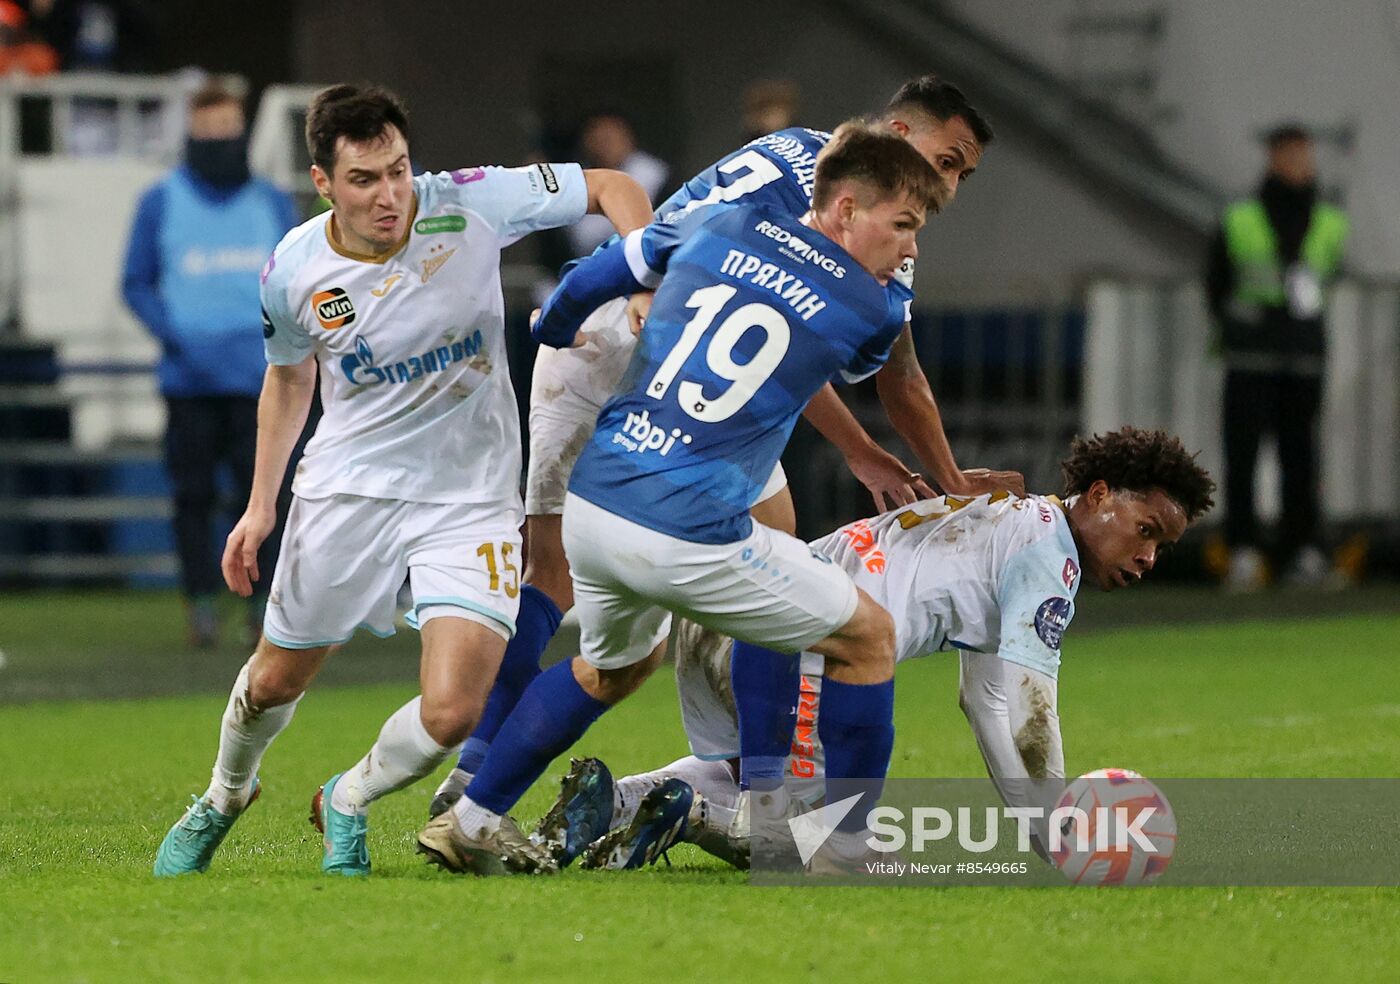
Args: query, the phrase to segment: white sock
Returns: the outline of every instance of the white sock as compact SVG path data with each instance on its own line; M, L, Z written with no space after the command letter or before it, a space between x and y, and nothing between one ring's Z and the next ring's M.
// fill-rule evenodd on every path
M872 850L866 842L871 835L868 830L849 831L835 830L828 839L825 846L836 854L841 859L847 861L857 861L869 855Z
M500 827L502 816L476 803L464 794L452 809L462 831L470 836L476 837L480 831L488 834L496 832Z
M414 698L391 715L382 728L377 740L366 755L342 776L332 792L332 807L342 813L366 813L370 803L390 793L397 791L430 774L455 751L455 747L440 747L421 723L421 696Z
M722 810L727 808L731 817L738 798L738 786L727 763L722 761L706 761L693 756L687 756L654 771L622 778L615 783L613 827L629 824L645 794L669 778L678 778L684 781L716 807Z
M290 703L256 711L251 708L249 697L249 672L250 660L242 668L236 680L221 722L219 746L207 795L214 809L226 815L238 813L245 807L252 794L253 784L261 759L271 742L290 722L300 697Z

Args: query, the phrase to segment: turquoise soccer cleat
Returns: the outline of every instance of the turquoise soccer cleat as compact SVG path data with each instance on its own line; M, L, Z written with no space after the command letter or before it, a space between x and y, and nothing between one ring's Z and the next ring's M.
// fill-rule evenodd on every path
M207 796L198 797L192 796L192 804L168 832L159 846L153 869L154 876L169 877L206 872L214 854L242 812L226 815L213 808ZM260 791L260 785L255 777L252 795L244 809L255 801Z
M324 852L321 867L324 872L352 876L369 875L371 867L367 844L368 821L365 815L347 815L336 810L331 806L334 786L343 775L338 773L327 780L314 796L311 805L310 821L323 835Z

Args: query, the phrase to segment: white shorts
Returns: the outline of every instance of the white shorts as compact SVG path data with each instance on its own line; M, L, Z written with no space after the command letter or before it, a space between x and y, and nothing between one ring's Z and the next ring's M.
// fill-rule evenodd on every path
M542 345L537 352L532 378L529 408L529 458L524 506L528 515L560 515L563 510L568 481L573 467L592 434L603 405L616 393L637 345L626 318L626 298L618 298L601 306L583 322L580 331L589 335L587 343L579 348L555 349ZM788 482L779 463L756 501L760 503L783 489Z
M800 652L830 635L852 618L858 602L858 589L845 571L796 538L755 523L747 539L728 544L701 544L670 537L615 515L573 494L567 496L563 524L563 542L573 578L582 658L601 670L633 665L651 653L669 634L672 611L712 630L781 652Z
M293 498L264 618L264 636L282 648L301 649L346 642L359 627L381 637L395 634L396 594L408 576L415 604L409 625L447 613L483 624L507 639L514 635L520 585L520 525L523 519L519 502L477 504L437 504L378 499L352 495L335 495L320 499Z

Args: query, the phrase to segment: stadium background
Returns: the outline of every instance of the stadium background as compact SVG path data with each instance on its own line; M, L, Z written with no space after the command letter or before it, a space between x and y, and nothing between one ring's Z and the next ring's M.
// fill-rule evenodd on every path
M1253 187L1261 170L1260 133L1284 119L1316 128L1322 181L1353 217L1347 276L1332 317L1323 499L1330 540L1365 583L1336 595L1285 589L1239 600L1212 586L1209 519L1157 580L1126 598L1085 597L1066 652L1065 716L1072 771L1123 764L1161 775L1396 775L1395 661L1400 561L1400 130L1389 97L1400 81L1400 2L1354 4L1104 0L707 3L702 14L666 4L304 2L148 4L136 74L0 80L0 907L16 930L0 948L0 980L179 978L182 959L206 959L217 977L386 976L438 967L437 958L367 964L332 930L337 912L301 897L314 882L312 836L287 833L329 753L349 761L413 679L411 632L384 644L357 638L325 671L326 691L277 747L279 797L228 852L229 871L194 889L202 914L172 931L163 919L191 898L143 880L154 845L183 792L204 774L226 688L247 650L230 632L214 653L187 651L176 597L152 365L156 349L120 304L117 270L137 192L178 157L179 130L152 130L162 105L178 120L194 66L247 82L256 167L305 194L297 109L318 84L369 78L397 89L413 111L415 169L520 162L598 109L620 108L677 182L740 143L741 93L756 78L792 78L801 88L798 122L822 128L878 107L905 78L933 69L960 83L999 131L978 173L921 237L915 337L962 464L1022 468L1034 489L1053 490L1069 436L1122 423L1172 426L1219 475L1218 370L1210 361L1197 271L1218 206ZM408 875L344 903L366 912L426 905L444 927L486 893L503 917L482 927L496 977L539 976L567 961L627 979L656 969L631 955L629 908L640 900L694 944L682 905L715 920L791 907L823 930L789 956L788 973L853 966L837 945L851 931L871 967L895 976L921 967L881 942L941 939L947 969L1049 977L996 941L1046 953L1046 923L1058 928L1065 958L1115 938L1148 955L1142 968L1087 957L1093 976L1174 979L1221 970L1242 977L1301 970L1323 978L1347 961L1356 980L1394 970L1393 892L1192 891L1125 902L992 894L904 893L877 919L866 895L731 897L743 889L690 855L625 892L572 876L547 890L441 885L417 870L406 845L422 811L414 792L377 812L379 870ZM977 774L981 766L956 710L948 665L913 668L901 713L899 775ZM834 452L801 425L786 459L803 532L816 535L868 508ZM611 721L594 746L625 767L652 767L683 748L669 680L649 685L631 720ZM523 402L532 352L522 326L542 267L528 240L506 256L514 377ZM136 136L116 154L66 153L66 104L99 97ZM273 906L321 927L256 950L268 963L251 970L230 946L203 944L223 919L246 934L270 930ZM899 447L868 387L849 394L862 421L892 451ZM1160 961L1176 944L1184 925L1200 943L1185 964ZM229 896L266 879L266 909ZM422 928L407 917L383 925L406 938ZM305 947L339 949L329 964L310 960ZM1277 509L1277 485L1264 478L1265 514ZM661 928L643 934L651 953L665 953ZM608 942L580 957L583 934ZM541 783L524 810L548 803ZM569 933L537 934L552 919Z

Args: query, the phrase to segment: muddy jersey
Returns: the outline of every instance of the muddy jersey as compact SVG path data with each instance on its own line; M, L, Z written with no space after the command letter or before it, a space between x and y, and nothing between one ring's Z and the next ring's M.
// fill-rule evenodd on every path
M994 654L1055 678L1059 667L1061 638L1074 613L1074 601L1081 578L1079 558L1062 503L1054 497L1031 496L1018 499L1004 492L967 499L940 496L847 525L811 545L844 568L858 585L891 614L896 628L896 659L901 661L938 651L967 650Z

